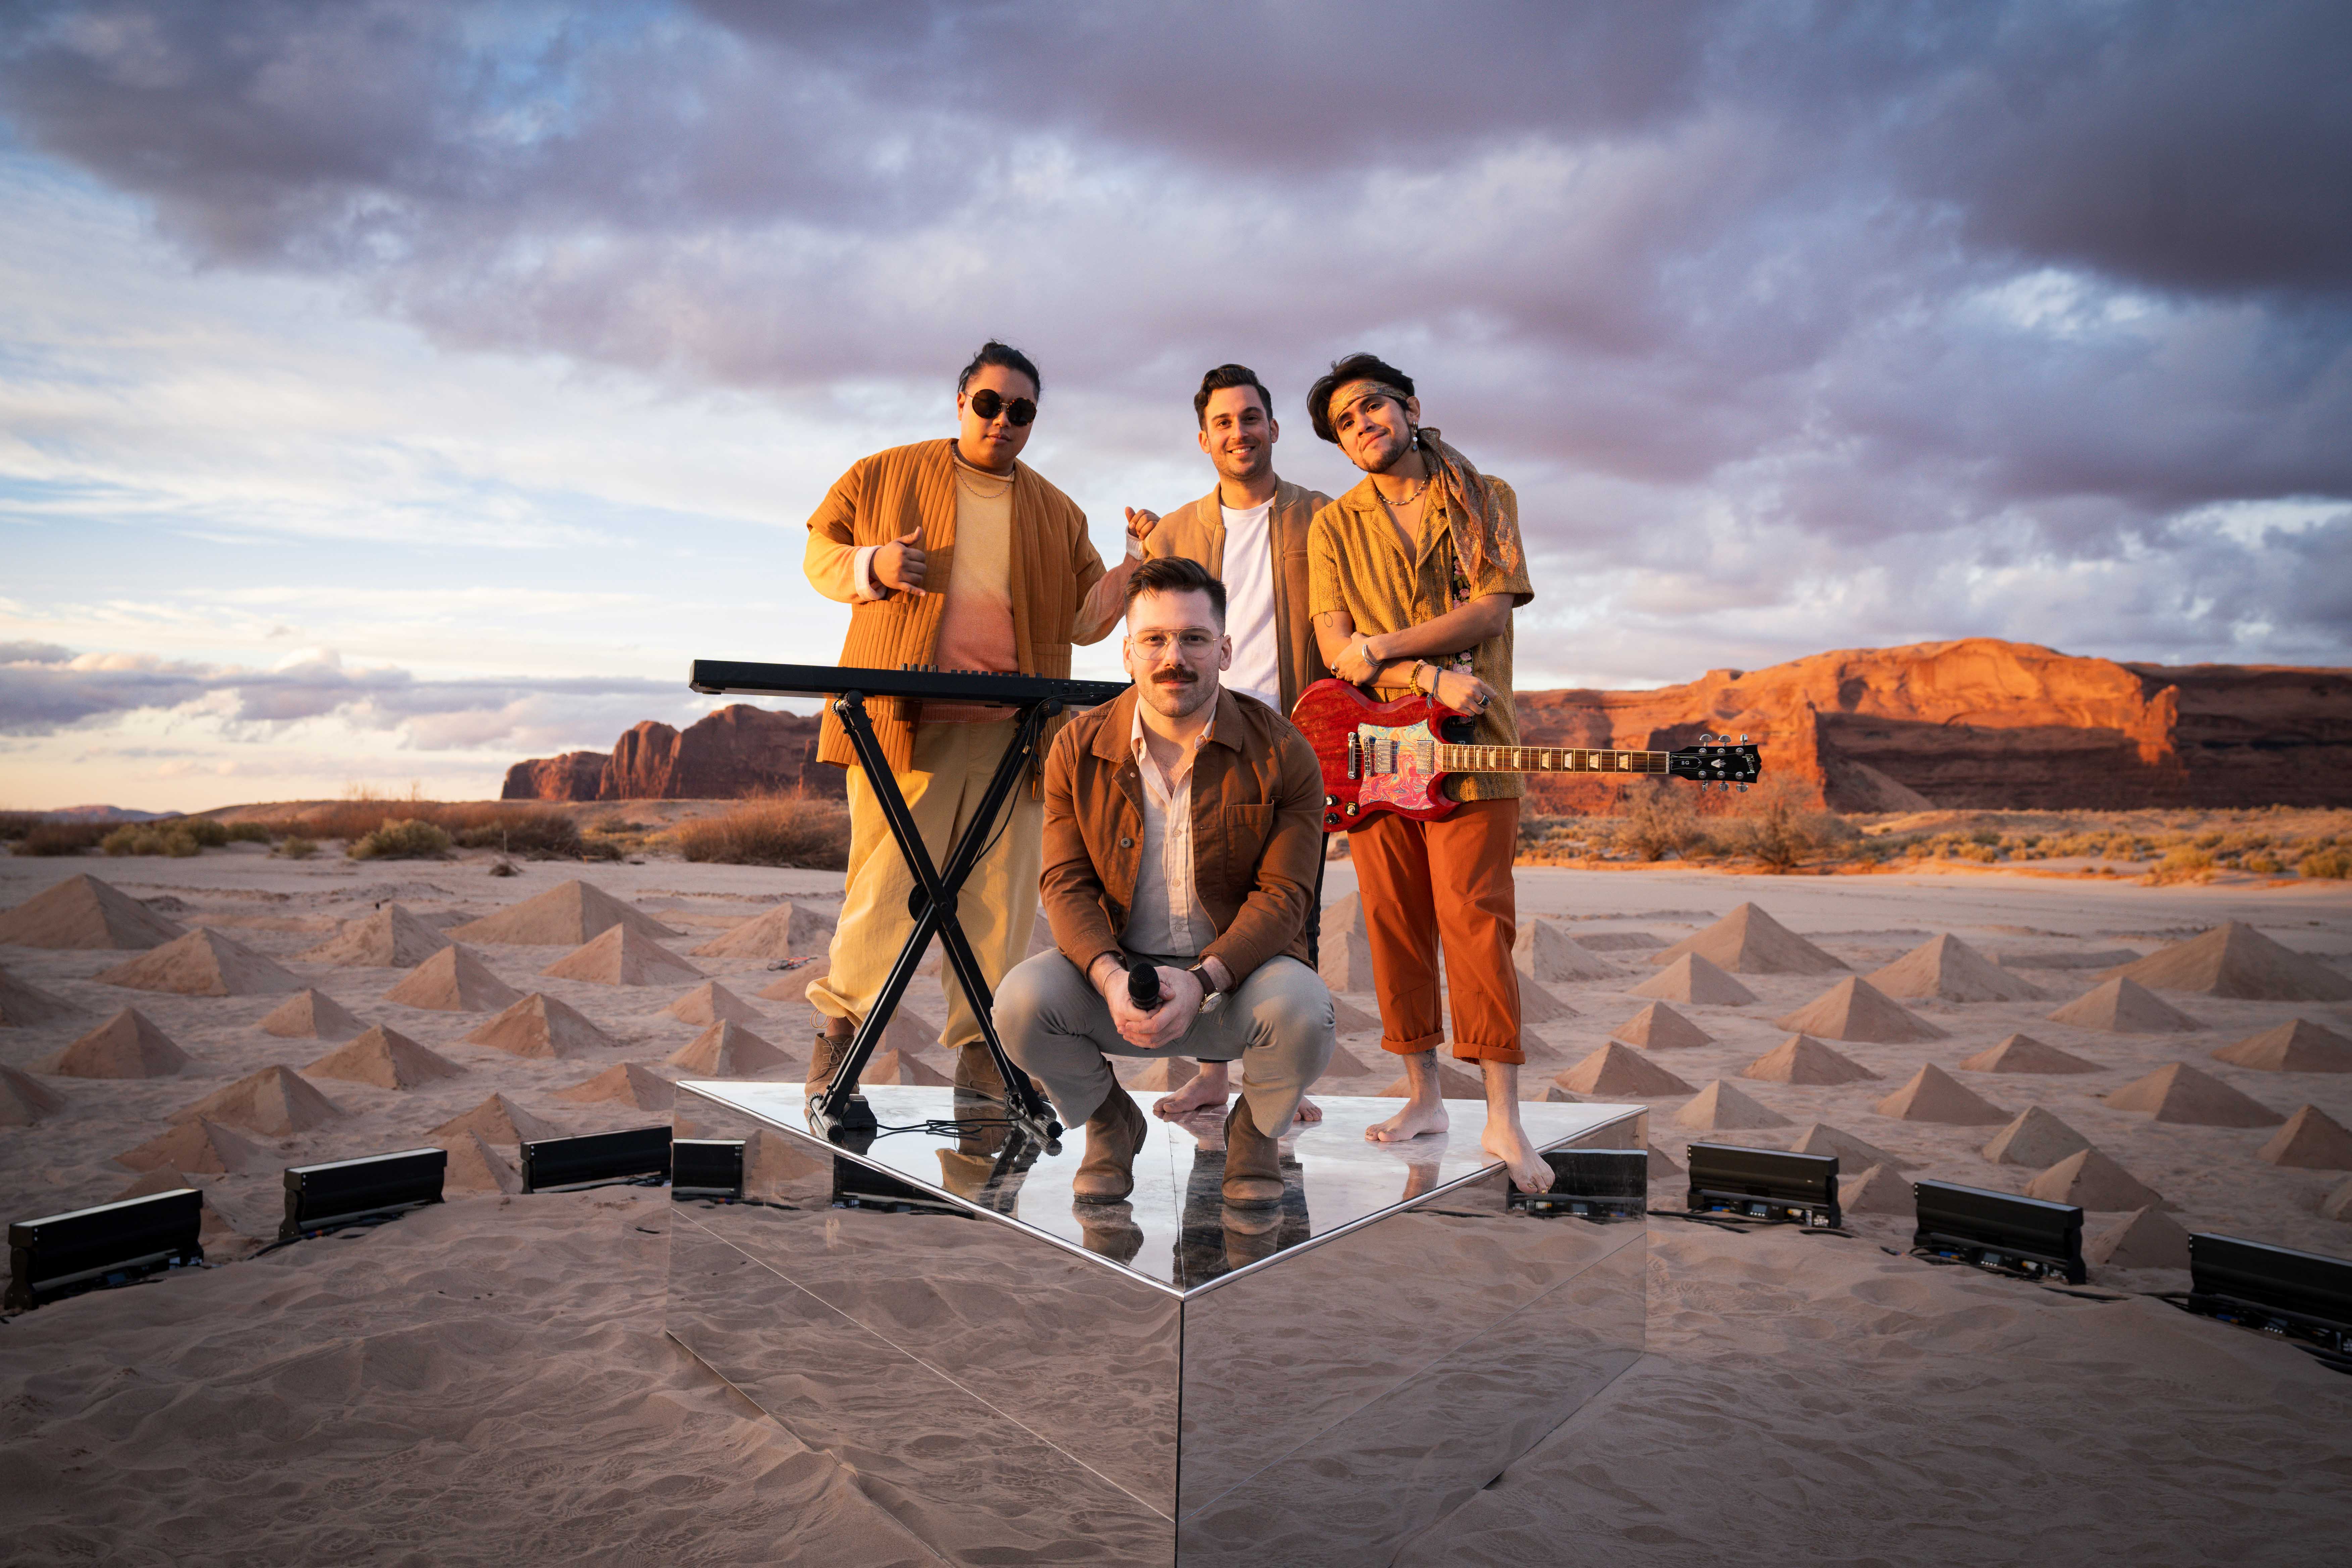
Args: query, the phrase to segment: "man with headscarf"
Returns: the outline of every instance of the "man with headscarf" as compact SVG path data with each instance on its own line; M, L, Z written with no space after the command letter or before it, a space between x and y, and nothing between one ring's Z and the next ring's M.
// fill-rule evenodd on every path
M1385 700L1417 692L1473 721L1479 745L1517 744L1511 695L1512 611L1531 600L1514 492L1424 426L1412 378L1369 353L1344 357L1310 388L1307 409L1318 436L1336 444L1367 477L1315 515L1309 537L1310 607L1322 656L1336 674ZM1456 1058L1479 1064L1488 1106L1484 1145L1525 1192L1548 1191L1552 1173L1523 1130L1517 1107L1521 1007L1511 951L1517 929L1513 861L1522 784L1516 773L1460 773L1447 781L1455 809L1428 823L1382 812L1350 835L1380 1005L1383 1049L1404 1058L1410 1090L1405 1109L1366 1132L1373 1141L1398 1142L1446 1129L1435 1050L1444 1038L1438 962L1441 946Z

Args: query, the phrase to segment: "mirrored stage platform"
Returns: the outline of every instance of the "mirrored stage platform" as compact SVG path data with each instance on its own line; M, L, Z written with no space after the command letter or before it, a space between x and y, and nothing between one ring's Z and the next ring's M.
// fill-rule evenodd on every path
M1535 1213L1509 1200L1507 1177L1479 1151L1484 1106L1449 1100L1450 1132L1393 1146L1367 1143L1362 1130L1398 1110L1399 1100L1317 1097L1326 1120L1283 1139L1284 1204L1255 1214L1223 1206L1221 1118L1151 1123L1128 1204L1074 1204L1083 1132L1051 1154L1001 1124L959 1134L937 1123L1001 1115L993 1102L943 1088L871 1086L865 1092L887 1131L861 1152L826 1144L806 1130L799 1085L686 1080L677 1086L677 1137L744 1141L740 1195L674 1194L667 1327L673 1337L803 1441L853 1468L859 1486L949 1562L1291 1565L1380 1563L1468 1499L1633 1362L1643 1347L1645 1226ZM1524 1123L1543 1148L1636 1148L1639 1106L1526 1103Z

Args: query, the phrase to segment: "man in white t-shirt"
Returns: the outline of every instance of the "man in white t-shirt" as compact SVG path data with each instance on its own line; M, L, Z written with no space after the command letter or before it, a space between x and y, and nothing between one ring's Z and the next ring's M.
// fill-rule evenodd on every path
M1306 687L1329 675L1308 616L1308 534L1312 518L1329 498L1277 478L1271 458L1279 433L1269 393L1249 367L1229 363L1206 373L1194 399L1200 447L1216 469L1219 483L1210 493L1161 517L1132 508L1128 512L1131 533L1143 532L1142 553L1149 558L1181 557L1197 562L1226 586L1225 629L1234 651L1222 685L1255 696L1286 716ZM1193 1080L1153 1107L1163 1117L1223 1105L1230 1091L1225 1063L1209 1060ZM1318 1120L1320 1111L1302 1101L1301 1119ZM1318 926L1309 921L1310 944Z

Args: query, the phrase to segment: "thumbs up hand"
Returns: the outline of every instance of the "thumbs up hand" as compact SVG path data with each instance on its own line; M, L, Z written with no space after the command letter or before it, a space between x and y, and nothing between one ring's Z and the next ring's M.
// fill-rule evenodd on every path
M922 546L922 528L919 524L914 530L876 551L870 565L874 578L887 588L917 596L923 595L928 557Z

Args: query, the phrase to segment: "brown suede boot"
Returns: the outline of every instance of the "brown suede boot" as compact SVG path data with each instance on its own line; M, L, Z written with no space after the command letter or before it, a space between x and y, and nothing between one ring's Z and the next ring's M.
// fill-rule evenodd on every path
M1002 1101L1007 1099L1005 1083L984 1042L976 1041L958 1047L952 1082L958 1089L979 1094Z
M1256 1128L1245 1095L1239 1097L1224 1125L1226 1147L1222 1195L1226 1205L1238 1209L1264 1209L1280 1205L1283 1194L1278 1142Z
M1072 1191L1076 1202L1109 1203L1126 1199L1133 1191L1132 1162L1149 1130L1145 1116L1122 1087L1114 1084L1108 1098L1086 1124L1086 1159L1074 1176Z
M826 1017L824 1026L816 1035L804 1085L806 1096L813 1098L828 1086L838 1065L847 1054L855 1036L855 1025L849 1019Z

